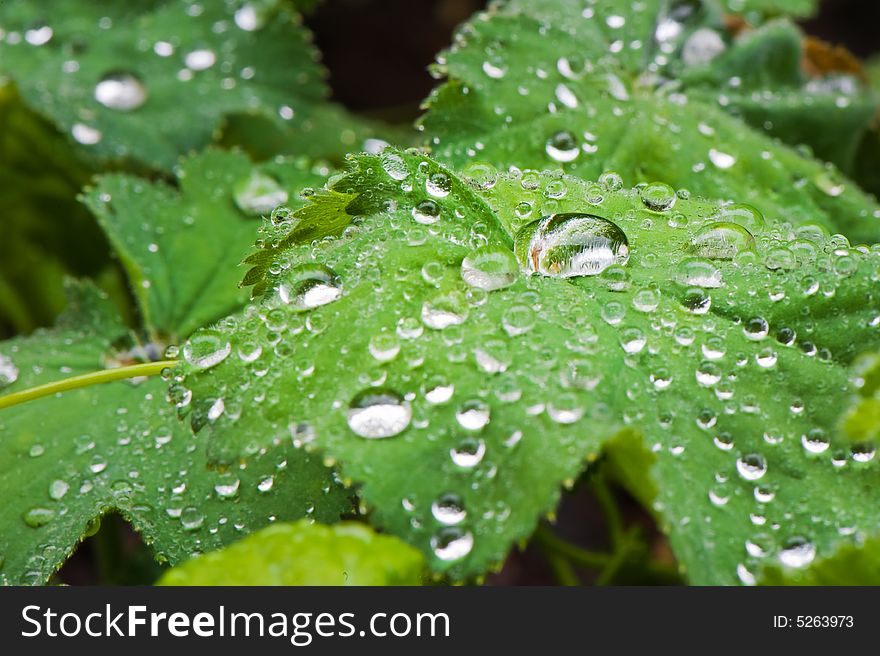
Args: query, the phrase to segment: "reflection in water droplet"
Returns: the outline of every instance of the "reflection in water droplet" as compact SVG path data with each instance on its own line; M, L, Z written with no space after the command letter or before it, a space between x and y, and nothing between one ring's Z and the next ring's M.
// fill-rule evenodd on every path
M469 253L463 260L461 266L461 277L471 287L491 291L510 286L517 279L519 268L515 255L508 249L498 246L483 246Z
M458 495L452 494L445 494L436 500L431 506L432 514L439 523L446 525L455 525L461 523L465 518L467 514L462 500Z
M216 62L216 55L212 50L206 49L199 49L190 52L186 55L184 60L187 67L192 70L197 71L205 70L213 66Z
M352 431L358 436L370 439L375 439L391 437L401 433L409 426L412 416L412 409L410 405L401 395L390 389L369 389L359 393L352 399L347 412L347 422Z
M453 463L457 466L464 469L470 469L481 463L486 451L486 443L481 439L469 438L464 440L457 446L450 449L450 456Z
M141 107L147 100L147 89L140 80L132 74L123 72L114 72L105 75L95 87L94 96L98 102L108 108L123 111L130 111Z
M739 474L744 480L753 481L760 479L767 473L767 463L763 456L759 454L748 454L743 456L736 461L736 467Z
M530 273L562 278L597 275L612 265L625 265L629 258L629 249L627 237L617 225L604 218L588 214L568 213L549 215L525 225L515 235L515 251L522 267Z
M234 18L236 26L245 31L252 32L262 29L268 21L270 5L264 3L246 2L235 11Z
M94 145L100 142L103 136L102 132L95 128L86 125L82 123L75 123L71 129L71 133L74 139L79 143L83 145Z
M644 187L641 192L641 198L642 202L647 209L656 212L664 212L673 208L677 200L677 196L674 189L665 183L655 182Z
M442 330L450 326L464 323L469 314L468 304L464 295L459 292L450 292L450 293L434 297L430 300L425 302L422 307L421 317L424 324L433 330Z
M277 286L277 296L281 302L298 310L309 310L332 302L341 297L342 293L341 279L333 270L323 265L315 264L304 264L291 269Z
M786 541L779 553L779 559L782 564L788 567L797 568L805 567L812 562L816 554L816 548L811 542L802 537L792 537Z
M485 427L489 423L491 412L489 406L482 401L476 400L473 400L463 403L456 413L456 418L459 424L467 430L476 431Z
M247 215L264 215L270 213L274 208L287 202L289 197L287 192L276 179L255 169L249 176L239 181L233 190L235 204Z
M217 365L227 358L231 350L231 344L221 332L213 329L206 329L196 333L184 344L183 351L184 358L189 364L198 369L206 369Z
M688 244L688 249L697 256L710 259L731 260L740 252L755 250L755 239L746 228L736 223L728 222L715 222L701 228L691 239Z
M474 541L473 535L469 532L465 532L456 527L448 527L441 530L436 536L432 537L431 542L432 549L436 557L445 562L460 560L469 554L473 547Z
M0 390L12 384L17 381L19 374L19 370L10 357L0 353Z
M556 162L565 163L572 162L578 157L580 150L575 136L570 131L560 131L551 136L546 143L545 148L546 153Z

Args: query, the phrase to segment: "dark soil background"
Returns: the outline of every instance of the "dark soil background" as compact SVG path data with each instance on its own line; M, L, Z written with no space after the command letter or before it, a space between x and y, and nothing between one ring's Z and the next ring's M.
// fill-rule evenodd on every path
M419 104L437 83L426 71L436 54L449 45L454 28L487 3L476 0L323 0L305 21L315 35L315 43L323 55L334 99L352 110L394 122L408 122L420 115ZM68 584L147 583L157 576L161 568L151 562L147 549L119 516L104 518L101 531L84 542L59 573L58 579ZM830 42L844 45L862 59L880 53L877 27L880 23L880 0L825 0L818 16L802 24L806 32ZM608 550L603 515L587 481L582 481L562 500L554 530L560 537L587 550ZM535 547L513 552L501 572L489 576L487 583L499 585L552 585L557 582L541 553ZM660 536L648 515L624 494L616 494L626 525L635 526L649 537L653 559L672 562L665 540ZM586 584L592 582L593 573L577 572ZM625 570L614 582L625 583L627 579ZM633 582L646 583L642 576ZM657 583L676 581L657 579Z

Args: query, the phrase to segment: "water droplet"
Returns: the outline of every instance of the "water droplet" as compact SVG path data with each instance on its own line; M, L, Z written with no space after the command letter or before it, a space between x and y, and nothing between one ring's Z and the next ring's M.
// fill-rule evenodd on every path
M189 531L195 531L203 525L205 517L198 508L190 506L183 509L180 515L180 522L184 530Z
M821 454L828 450L830 445L830 441L823 429L815 428L802 435L801 440L802 445L807 452L813 454Z
M453 325L461 324L467 319L469 312L467 300L463 293L454 291L447 294L439 295L424 303L422 307L421 318L424 324L433 330L441 330Z
M746 338L753 341L760 341L767 337L769 330L769 324L763 317L754 317L747 320L743 326L743 332Z
M617 225L604 218L588 214L568 213L549 215L528 224L519 230L515 237L515 252L522 266L530 273L562 278L597 275L612 265L625 265L629 258L629 247L626 235Z
M41 46L46 44L52 39L54 32L52 28L44 23L33 27L25 31L25 40L29 45L36 46Z
M19 375L19 370L10 357L0 353L0 390L16 382Z
M746 204L733 204L720 208L713 218L719 222L735 223L741 225L751 233L759 232L766 226L766 222L762 214L755 208Z
M766 474L767 468L766 460L759 454L748 454L743 456L736 461L736 468L738 473L744 480L753 481L760 479Z
M71 129L71 133L74 139L79 143L83 145L94 145L100 142L103 136L101 131L93 127L80 123L75 123Z
M433 378L424 385L423 392L426 400L430 403L436 405L448 402L451 398L454 392L454 385L448 382L443 378L438 376Z
M205 70L212 67L216 62L216 55L212 50L206 49L198 49L188 53L184 60L187 67L194 71L198 71Z
M384 171L394 180L401 181L409 177L410 173L405 161L401 155L392 151L387 151L382 154L381 159L381 163Z
M575 136L570 131L560 131L551 136L546 143L545 148L546 153L556 162L565 163L572 162L578 157L580 150Z
M450 194L452 183L451 178L446 174L441 172L437 172L430 175L426 181L425 187L428 194L436 198L444 198Z
M50 508L34 507L24 513L23 518L26 524L34 529L45 525L53 521L56 515L56 512Z
M207 369L221 363L231 353L231 344L219 330L207 329L195 333L183 346L183 356L189 364L198 369Z
M728 169L735 165L737 160L733 155L712 148L709 152L709 160L718 168L724 170Z
M400 434L408 427L412 418L412 409L410 405L402 396L390 389L369 389L359 393L352 399L347 412L347 422L352 431L359 436L370 439L375 439L391 437Z
M641 198L642 202L647 209L656 212L665 212L673 208L677 200L677 196L674 189L665 183L655 182L644 187L641 192Z
M59 500L65 496L69 489L69 484L65 481L59 479L52 482L49 488L49 496L54 500Z
M449 526L461 523L465 518L467 514L462 500L458 495L452 494L445 494L437 499L431 506L432 514L439 523Z
M506 69L487 60L482 63L482 70L490 79L502 79L506 73Z
M441 560L446 562L459 560L467 556L473 548L474 540L472 533L463 531L456 527L448 527L441 530L436 536L432 537L431 544L435 556Z
M701 228L691 239L688 244L688 250L698 256L710 259L732 260L740 252L755 250L755 240L751 233L744 227L736 223L728 222L715 222Z
M694 258L686 258L679 263L673 277L676 282L684 286L706 288L718 288L723 286L722 274L716 265L709 261L704 259Z
M131 111L140 107L147 101L147 89L140 80L132 74L124 72L112 72L104 76L95 87L94 97L100 104L110 109L125 111Z
M287 202L289 197L287 192L276 179L255 169L249 176L239 181L235 186L233 191L235 204L247 215L264 215L270 213L274 208Z
M778 556L781 563L787 567L798 568L804 567L811 563L815 557L816 553L816 548L811 542L802 537L792 537L785 542Z
M237 495L240 485L239 479L235 479L235 480L228 482L217 484L214 487L215 492L219 498L230 498Z
M316 264L304 264L293 268L287 273L277 287L278 298L285 304L299 310L309 310L333 302L342 296L341 278L334 271L324 265Z
M461 266L461 277L470 287L491 291L510 286L517 279L519 268L515 255L508 249L498 246L484 246L470 252L463 260Z
M436 223L440 218L440 208L438 204L431 200L423 200L413 207L412 212L412 216L416 222L425 225L430 225Z
M381 333L371 338L368 348L372 356L380 362L386 362L394 359L400 351L400 343L394 333Z
M268 23L269 13L268 6L263 3L246 2L234 12L234 19L236 26L245 31L252 32L262 29Z
M464 403L456 412L456 418L458 422L464 429L472 431L478 431L485 427L489 422L491 413L490 408L487 404L482 401L476 400L471 400Z
M457 466L464 469L470 469L481 463L486 451L486 443L481 439L468 438L464 440L456 447L450 448L450 456L453 463Z

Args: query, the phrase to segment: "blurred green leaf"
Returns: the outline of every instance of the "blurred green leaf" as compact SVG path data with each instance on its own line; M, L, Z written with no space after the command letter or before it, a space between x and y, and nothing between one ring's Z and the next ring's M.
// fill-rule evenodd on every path
M277 524L263 529L221 550L206 554L181 564L165 573L158 585L212 586L223 585L333 585L342 586L419 585L424 567L424 560L420 552L394 537L378 535L363 524L348 522L328 526L302 521L295 524Z

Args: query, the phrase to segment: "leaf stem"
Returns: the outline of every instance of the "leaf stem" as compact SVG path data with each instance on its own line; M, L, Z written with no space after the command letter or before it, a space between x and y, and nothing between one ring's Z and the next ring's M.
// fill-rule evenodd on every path
M44 384L0 397L0 410L50 395L99 384L132 378L158 375L166 368L175 365L177 361L173 360L166 360L157 362L143 363L92 372Z
M561 556L578 565L591 568L604 568L612 561L613 555L589 551L567 542L555 535L552 530L542 524L538 526L534 535L535 539L545 550Z
M590 483L593 492L600 506L605 517L610 540L612 547L615 551L619 550L625 539L622 517L616 501L604 475L600 472L590 478Z

